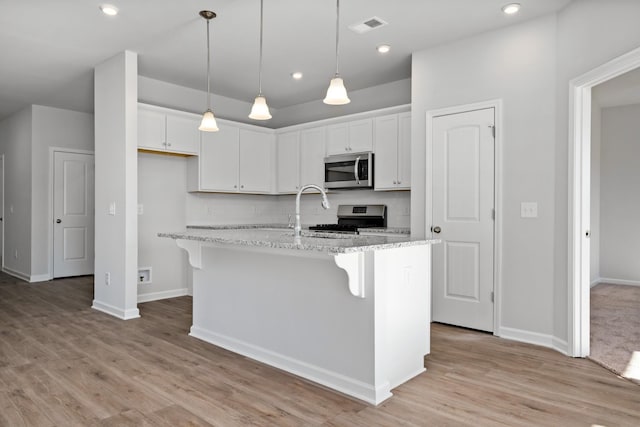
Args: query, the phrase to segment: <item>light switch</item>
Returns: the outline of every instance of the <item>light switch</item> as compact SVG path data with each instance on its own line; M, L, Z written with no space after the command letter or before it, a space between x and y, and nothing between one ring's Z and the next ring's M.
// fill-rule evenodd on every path
M115 216L116 214L116 204L115 202L111 202L109 205L108 212L109 215Z
M521 218L537 218L538 216L538 207L537 202L522 202L521 205Z

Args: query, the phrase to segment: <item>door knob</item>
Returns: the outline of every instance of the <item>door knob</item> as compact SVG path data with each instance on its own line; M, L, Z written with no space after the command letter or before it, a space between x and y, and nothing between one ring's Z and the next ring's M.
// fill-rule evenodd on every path
M438 226L434 226L436 227L432 227L431 230L434 233L439 234L441 232L441 228Z
M62 222L61 219L56 219L56 223L58 223L58 224Z

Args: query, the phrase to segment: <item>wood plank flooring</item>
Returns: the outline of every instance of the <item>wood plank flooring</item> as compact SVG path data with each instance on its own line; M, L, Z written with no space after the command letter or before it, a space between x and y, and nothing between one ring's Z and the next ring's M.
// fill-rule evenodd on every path
M186 297L140 304L141 318L124 322L90 308L93 292L92 277L72 278L37 284L27 284L0 273L0 426L418 426L540 425L549 426L640 426L640 386L619 378L589 360L569 358L549 349L504 340L485 334L436 324L432 325L432 354L425 358L427 372L397 388L392 398L378 407L371 407L259 363L187 336L191 321L191 299Z

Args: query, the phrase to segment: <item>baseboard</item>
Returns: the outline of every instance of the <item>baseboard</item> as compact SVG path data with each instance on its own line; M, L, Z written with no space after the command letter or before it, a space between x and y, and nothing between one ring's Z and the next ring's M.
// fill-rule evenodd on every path
M561 353L567 355L569 355L569 348L568 343L566 340L562 340L554 336L552 338L552 348Z
M592 288L597 285L601 283L602 283L602 279L600 278L599 278L595 279L595 280L591 282L590 287L591 288Z
M551 335L534 332L512 328L504 327L500 327L499 336L506 339L527 343L555 349L555 344L561 344L559 339L557 343L554 342L554 337Z
M604 283L620 285L636 286L640 286L640 281L626 280L622 279L608 278L599 278L597 283Z
M92 308L123 320L128 320L138 318L140 317L139 311L136 307L135 309L123 310L119 308L106 303L101 302L94 299L93 301Z
M20 272L11 269L7 267L3 267L1 271L11 276L22 280L28 282L30 282L30 275Z
M388 381L376 388L371 385L296 359L226 336L194 326L192 326L189 335L215 345L258 361L312 381L343 393L373 405L377 405L392 396Z
M30 280L29 280L31 283L48 281L52 279L51 278L49 275L50 274L42 274L40 275L34 275L30 276Z
M138 303L142 303L171 298L179 297L183 296L188 295L188 288L183 288L181 289L177 289L165 291L138 294L137 301Z

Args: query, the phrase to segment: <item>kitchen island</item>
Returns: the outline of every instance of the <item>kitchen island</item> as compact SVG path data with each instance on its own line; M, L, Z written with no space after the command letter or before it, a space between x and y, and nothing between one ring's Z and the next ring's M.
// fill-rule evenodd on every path
M424 355L429 354L430 290L430 246L435 240L413 240L407 236L367 236L304 232L300 239L295 239L290 228L190 228L183 232L158 234L163 237L176 239L178 246L186 250L193 270L193 324L190 331L191 336L276 367L375 405L390 397L392 389L424 371Z

